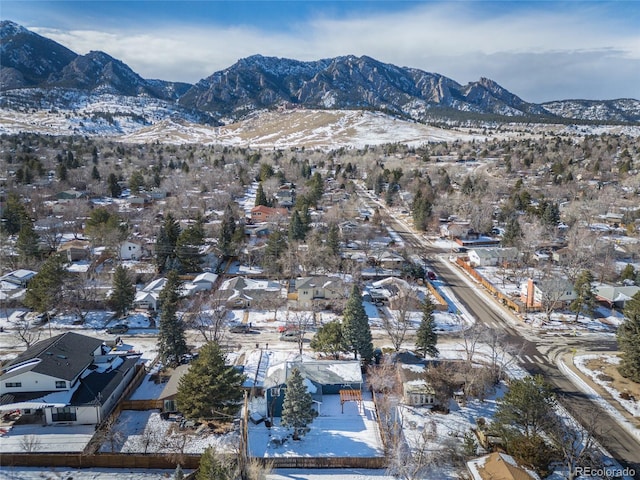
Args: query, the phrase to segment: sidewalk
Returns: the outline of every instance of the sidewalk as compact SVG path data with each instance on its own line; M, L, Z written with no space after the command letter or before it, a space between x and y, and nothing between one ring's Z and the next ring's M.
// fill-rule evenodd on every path
M556 361L559 368L564 375L581 390L585 393L606 410L609 415L620 425L640 442L640 418L635 417L622 407L610 393L604 388L596 383L576 367L574 363L574 358L575 354L570 352L564 352Z

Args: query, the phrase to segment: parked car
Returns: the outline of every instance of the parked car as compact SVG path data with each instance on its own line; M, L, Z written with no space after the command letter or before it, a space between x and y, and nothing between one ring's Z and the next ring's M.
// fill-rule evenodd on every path
M129 329L128 325L124 324L117 324L106 329L107 334L122 334L126 333Z
M239 333L243 334L250 333L251 329L249 325L245 324L239 324L241 325L236 325L231 327L229 330L232 333Z
M297 342L301 334L301 332L297 331L287 331L283 333L282 333L279 338L282 341L288 341Z
M434 281L436 280L436 276L434 272L432 271L428 271L427 274L427 278L432 281Z

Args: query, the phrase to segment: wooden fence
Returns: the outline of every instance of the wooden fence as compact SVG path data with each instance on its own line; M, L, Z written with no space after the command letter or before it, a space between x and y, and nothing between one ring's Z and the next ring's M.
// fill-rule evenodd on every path
M142 411L147 410L162 409L164 405L162 400L152 399L147 399L145 400L123 400L120 404L120 410L131 410Z
M386 459L383 457L286 457L258 458L254 458L261 463L275 469L340 469L344 468L373 469L381 469L386 467Z
M425 281L426 286L428 290L433 296L436 300L437 304L435 306L436 310L442 311L444 310L448 310L448 305L446 301L438 291L429 281Z
M197 469L200 461L200 455L139 454L103 453L87 455L82 454L46 453L3 453L0 459L0 465L5 466L59 467L84 468L129 468L152 469L175 469L178 463L186 469Z
M491 283L482 276L477 271L461 258L456 258L456 264L485 288L490 293L500 301L504 305L518 313L524 312L526 307L522 302L514 300L500 291Z

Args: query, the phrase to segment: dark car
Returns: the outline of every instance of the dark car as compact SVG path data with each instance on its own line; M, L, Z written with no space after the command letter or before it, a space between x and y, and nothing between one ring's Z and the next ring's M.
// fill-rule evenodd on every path
M428 271L427 274L427 278L432 281L436 280L436 276L434 272L432 271Z
M231 327L229 330L232 333L239 333L243 334L250 333L251 329L249 325L243 324L239 325L236 325Z
M124 324L117 324L106 329L107 334L122 334L126 333L129 329L128 325Z

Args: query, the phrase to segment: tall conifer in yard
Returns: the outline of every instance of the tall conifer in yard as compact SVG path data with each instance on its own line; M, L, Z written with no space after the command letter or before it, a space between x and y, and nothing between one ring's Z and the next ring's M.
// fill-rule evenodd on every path
M425 358L428 354L431 357L436 357L440 354L437 348L437 335L434 330L435 324L433 314L435 307L428 297L426 297L421 306L422 312L422 319L416 335L416 348Z
M354 354L354 358L357 359L359 354L362 360L369 362L373 356L373 350L372 337L367 315L362 302L362 294L358 285L354 284L351 294L344 309L343 318L343 328L345 340Z
M224 354L217 343L209 342L202 347L197 359L193 361L187 373L180 379L176 401L179 409L187 418L219 419L223 423L228 423L238 411L243 394L241 389L244 377L235 367L226 364Z
M34 310L40 312L47 312L58 306L62 300L65 282L68 272L65 268L63 258L58 254L53 254L48 258L28 285L26 291L23 303Z
M618 369L622 375L636 382L640 382L640 292L637 292L626 304L624 310L625 321L619 327L617 333L617 337L619 348L622 352L621 361Z
M294 368L286 382L286 386L281 419L281 425L287 427L292 427L294 430L294 439L299 439L300 435L304 435L306 427L310 424L317 415L317 411L313 409L313 400L311 395L308 391L303 378L297 368Z
M107 300L107 305L115 311L115 316L120 317L124 315L132 306L135 296L135 287L132 281L129 277L127 270L124 266L120 265L116 267L114 274L112 291Z
M161 311L158 338L158 346L160 357L164 363L171 366L176 366L179 362L181 357L188 352L186 343L185 328L182 320L177 315L180 298L180 291L181 283L177 271L171 270L167 276L167 281L159 296L160 306Z
M593 317L596 304L596 296L592 284L594 280L593 274L588 270L583 270L578 276L574 285L574 290L577 296L569 306L570 310L576 313L575 321L577 322L581 313L586 313L588 316Z

